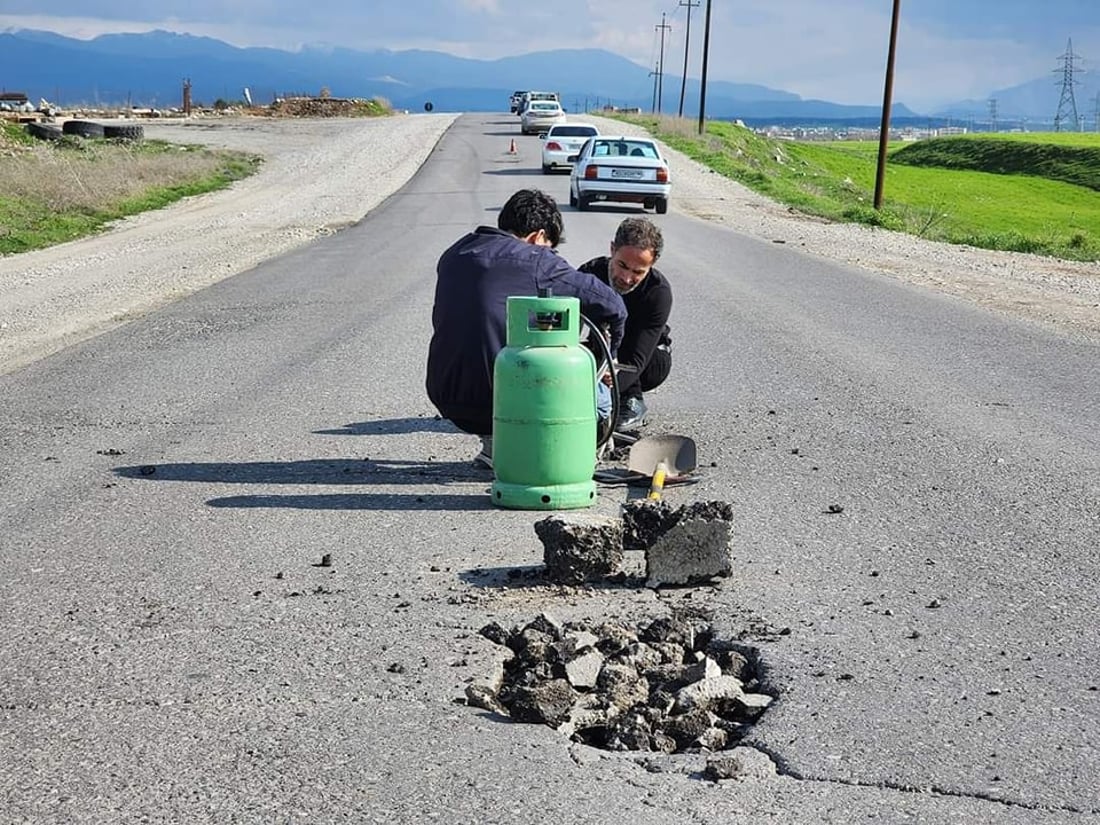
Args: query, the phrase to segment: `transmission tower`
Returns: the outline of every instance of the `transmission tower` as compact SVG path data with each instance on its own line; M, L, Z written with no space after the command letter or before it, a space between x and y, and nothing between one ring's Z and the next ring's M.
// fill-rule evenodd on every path
M1098 92L1094 101L1094 128L1096 132L1100 132L1100 92Z
M989 113L991 128L991 132L997 132L998 121L997 118L998 111L997 110L997 98L992 98L988 100Z
M1066 53L1059 58L1062 62L1062 67L1053 71L1062 73L1060 101L1054 123L1054 132L1062 131L1062 124L1069 119L1072 124L1071 130L1076 131L1080 130L1080 124L1073 86L1079 84L1074 75L1079 71L1076 64L1079 58L1072 52L1072 39L1068 39Z

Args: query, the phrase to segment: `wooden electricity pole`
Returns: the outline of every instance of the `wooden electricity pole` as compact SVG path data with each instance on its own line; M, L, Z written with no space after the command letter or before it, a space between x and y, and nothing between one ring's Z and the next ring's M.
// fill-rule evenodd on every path
M699 6L699 2L692 2L692 0L680 0L679 5L687 7L687 15L685 31L685 45L682 77L678 113L678 117L683 118L684 103L686 88L686 79L688 71L688 64L690 40L690 32L691 8Z
M698 133L703 134L705 130L705 99L706 95L708 62L710 27L711 15L711 0L707 0L705 16L705 27L702 61L700 100L698 127Z
M897 36L900 10L900 0L894 0L885 82L884 98L880 130L876 181L873 206L876 211L882 207L887 148L889 139L890 110L892 105L892 94Z
M658 73L658 85L656 110L659 115L662 109L663 77L664 48L665 42L665 30L671 30L671 26L666 23L666 13L662 13L662 23L655 27L661 33L660 48L660 53Z

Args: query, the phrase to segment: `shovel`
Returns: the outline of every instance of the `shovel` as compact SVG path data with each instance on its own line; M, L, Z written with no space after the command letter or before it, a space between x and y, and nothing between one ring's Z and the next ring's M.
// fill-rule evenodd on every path
M593 477L596 481L607 484L651 486L651 495L660 496L660 490L665 485L690 482L696 480L687 477L696 470L697 453L695 441L688 436L670 435L642 437L630 447L627 470L616 468L596 471Z

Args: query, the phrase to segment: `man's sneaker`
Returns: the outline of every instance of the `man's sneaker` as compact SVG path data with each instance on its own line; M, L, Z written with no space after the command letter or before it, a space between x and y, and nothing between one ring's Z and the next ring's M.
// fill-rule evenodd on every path
M473 460L474 465L488 469L493 469L492 448L492 436L483 436L481 450Z
M617 430L631 429L642 424L647 411L645 403L642 397L631 396L621 399L621 403L618 417Z

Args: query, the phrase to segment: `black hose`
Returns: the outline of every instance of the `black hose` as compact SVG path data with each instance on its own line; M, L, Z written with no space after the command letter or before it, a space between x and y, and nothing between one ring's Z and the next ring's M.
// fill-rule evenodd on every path
M581 313L581 319L583 323L587 324L590 331L588 340L598 342L598 347L611 376L612 383L611 390L612 405L610 414L607 420L606 433L597 432L596 450L602 448L613 436L620 410L619 391L618 379L608 342L599 329L591 320Z

